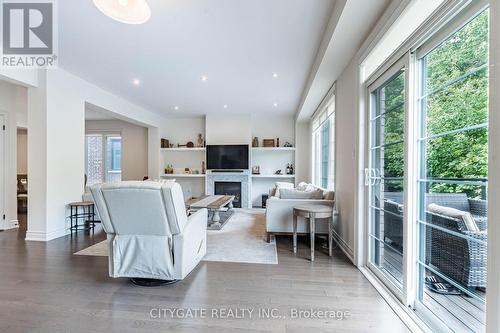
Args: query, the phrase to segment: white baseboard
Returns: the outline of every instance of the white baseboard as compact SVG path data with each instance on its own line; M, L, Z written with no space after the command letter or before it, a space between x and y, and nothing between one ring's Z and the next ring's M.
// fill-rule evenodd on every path
M13 220L6 222L1 226L0 230L6 231L7 230L14 229L19 227L19 221L17 220Z
M25 239L27 241L36 241L45 242L68 235L70 233L69 229L65 228L57 230L56 230L46 233L47 232L31 231L27 231Z
M332 234L335 241L337 243L339 247L353 264L354 264L354 253L352 249L349 246L338 234L334 229L332 233Z

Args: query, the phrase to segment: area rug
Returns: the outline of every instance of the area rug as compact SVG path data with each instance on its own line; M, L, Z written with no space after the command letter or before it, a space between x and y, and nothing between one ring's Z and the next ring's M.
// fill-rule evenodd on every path
M265 218L265 213L261 210L235 209L235 213L231 217L222 230L216 231L207 231L207 253L203 260L206 261L229 262L263 264L278 264L277 251L274 238L271 243L266 243ZM100 256L108 256L108 248L105 240L75 253L75 255Z

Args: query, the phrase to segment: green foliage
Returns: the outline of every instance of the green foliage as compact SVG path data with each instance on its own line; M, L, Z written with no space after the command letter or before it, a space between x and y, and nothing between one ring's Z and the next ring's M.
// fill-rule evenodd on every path
M479 15L432 51L423 60L426 68L425 89L422 102L425 107L426 130L421 136L426 137L486 123L488 119L488 68L476 69L488 63L488 26L489 12L485 11ZM488 128L479 128L425 140L426 160L426 177L431 178L464 179L488 178ZM403 177L404 167L404 143L397 143L404 139L404 72L400 72L379 90L380 110L384 114L378 122L383 129L383 144L395 143L384 148L384 177ZM474 198L483 196L484 187L439 183L432 183L429 188L429 192L463 192ZM387 185L386 191L399 191L403 189L400 181L393 185ZM466 74L476 70L475 74L462 78ZM446 88L438 89L447 84Z

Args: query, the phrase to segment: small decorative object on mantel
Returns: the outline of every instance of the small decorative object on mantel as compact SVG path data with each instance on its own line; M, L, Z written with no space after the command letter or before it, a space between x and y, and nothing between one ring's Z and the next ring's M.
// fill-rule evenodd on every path
M264 139L263 142L263 147L275 147L275 140L273 139Z
M289 142L285 142L284 147L287 147L290 148L294 146Z
M162 138L161 141L161 148L168 148L170 147L169 140L165 139Z
M278 170L273 174L278 175L282 175L282 170L280 169Z
M252 170L252 174L257 175L261 174L260 173L260 166L253 166Z
M198 135L197 144L198 142L198 147L202 148L203 146L204 148L204 141L202 133L199 133Z
M193 173L191 169L189 168L185 168L184 171L185 174L192 174Z
M259 141L258 137L254 137L252 143L252 147L259 147Z
M276 140L276 147L280 147L280 140L278 137Z
M200 172L197 168L196 170L192 170L192 174L196 174L196 175L200 174Z
M165 174L173 174L174 172L173 166L170 164L166 166L165 169Z
M286 174L289 175L293 175L294 173L294 168L292 163L288 163L290 164L287 164L286 170Z
M174 148L174 144L169 144L169 148Z
M202 174L205 174L206 173L205 162L206 161L202 161L202 169L201 170Z
M190 141L189 142L188 141L186 145L187 147L188 148L194 148L194 143Z

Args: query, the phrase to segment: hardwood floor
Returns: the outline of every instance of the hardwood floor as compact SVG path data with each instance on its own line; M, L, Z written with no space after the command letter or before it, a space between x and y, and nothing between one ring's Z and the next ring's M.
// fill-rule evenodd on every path
M387 332L407 332L406 328L371 285L337 248L332 259L327 256L327 250L321 248L321 241L316 248L316 259L314 263L309 262L309 249L304 237L300 239L297 257L292 254L291 237L281 237L277 239L279 265L270 265L202 262L185 280L173 285L154 288L146 288L135 286L126 279L112 279L108 277L107 257L73 256L78 251L106 238L99 226L93 236L81 232L76 236L68 236L46 243L24 242L25 228L0 233L0 332L132 332L155 331L184 332ZM333 319L290 318L290 309L316 309L346 311L351 315L343 320ZM151 318L151 310L160 308L169 309L206 309L206 318L171 318L166 309L162 318ZM250 319L248 311L244 319L231 319L213 318L213 314L221 308L239 309L241 315L244 309L255 309ZM271 319L258 318L258 309L276 309L273 313L287 318ZM158 311L153 310L153 315L157 316Z

